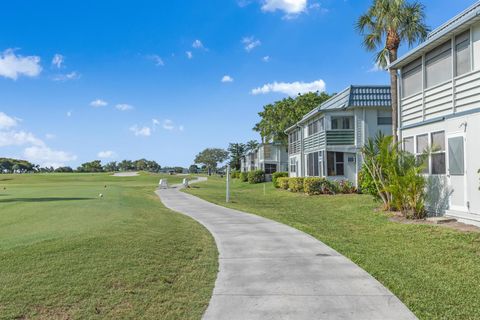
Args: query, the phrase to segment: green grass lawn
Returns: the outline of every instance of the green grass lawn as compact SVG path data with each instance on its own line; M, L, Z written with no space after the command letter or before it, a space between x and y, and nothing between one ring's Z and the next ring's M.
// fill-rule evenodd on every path
M217 251L212 237L202 226L189 218L166 209L153 192L161 176L145 174L137 177L113 177L106 174L36 174L32 175L0 175L0 319L200 319L210 299L217 271ZM168 177L169 182L180 182L181 177ZM101 192L105 197L99 198Z
M378 205L369 196L355 195L321 196L308 196L274 189L271 183L266 184L264 193L264 184L252 185L234 180L232 184L231 202L227 206L269 218L286 224L308 233L332 247L352 260L371 274L398 296L420 319L480 319L480 233L465 233L437 226L402 224L389 221L385 213L375 211ZM212 178L208 182L197 185L188 192L215 203L225 205L225 182L217 178Z

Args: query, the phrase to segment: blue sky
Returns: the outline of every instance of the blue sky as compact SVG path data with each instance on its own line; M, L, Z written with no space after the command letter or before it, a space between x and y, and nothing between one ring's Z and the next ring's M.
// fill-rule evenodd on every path
M155 160L162 165L190 165L196 153L207 147L226 147L229 142L243 142L260 137L251 129L257 121L263 105L287 96L296 90L325 89L328 93L337 92L350 84L387 84L388 78L385 72L373 71L372 54L363 50L360 37L353 28L355 20L370 6L371 0L256 0L100 1L96 0L66 1L62 0L40 1L29 0L4 2L0 17L0 155L26 159L42 165L69 165L74 167L85 161L100 159L104 161L144 158ZM425 0L428 25L434 28L474 2L465 0L447 1Z

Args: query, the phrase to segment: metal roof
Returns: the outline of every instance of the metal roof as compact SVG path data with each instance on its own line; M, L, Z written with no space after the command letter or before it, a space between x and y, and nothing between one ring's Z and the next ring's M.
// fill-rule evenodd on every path
M418 58L435 47L450 39L453 34L460 33L466 30L474 23L480 19L480 1L477 1L471 6L443 24L429 33L426 40L418 46L390 64L390 68L399 68L412 61Z

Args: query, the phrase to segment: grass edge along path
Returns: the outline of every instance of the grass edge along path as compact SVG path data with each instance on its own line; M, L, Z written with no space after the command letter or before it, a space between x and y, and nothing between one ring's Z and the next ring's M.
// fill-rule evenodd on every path
M309 196L274 189L271 183L252 185L233 180L231 186L231 203L225 204L225 183L223 179L212 177L206 182L200 183L185 191L213 203L255 214L292 226L313 236L347 257L375 277L398 297L421 319L480 319L480 233L468 232L461 232L437 226L397 223L389 221L385 213L377 211L378 204L373 201L371 197L363 195Z
M193 219L165 208L154 192L160 178L165 176L145 174L135 177L112 177L107 174L37 174L33 175L0 175L0 319L200 319L210 300L218 268L218 254L213 238L207 230ZM168 176L169 183L181 182L181 178Z

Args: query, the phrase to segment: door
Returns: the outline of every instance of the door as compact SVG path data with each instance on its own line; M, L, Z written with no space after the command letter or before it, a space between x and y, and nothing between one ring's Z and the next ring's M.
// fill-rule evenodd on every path
M460 133L452 134L447 136L448 152L448 177L450 192L451 193L449 201L450 206L450 210L468 212L467 202L466 177L466 166L465 157L466 153L465 146L465 133Z

